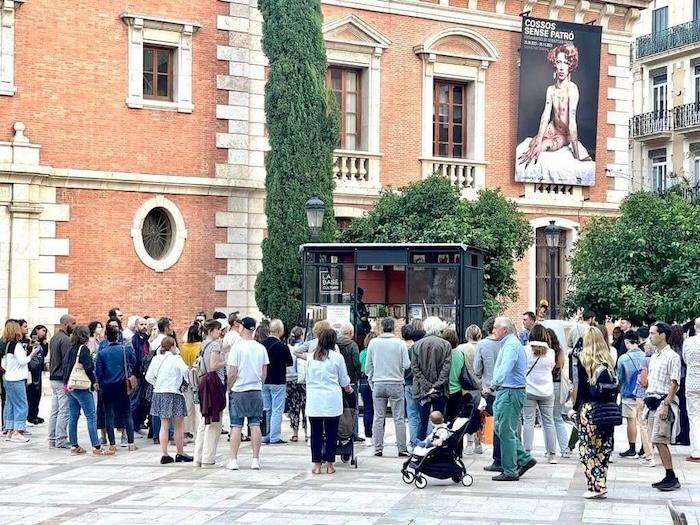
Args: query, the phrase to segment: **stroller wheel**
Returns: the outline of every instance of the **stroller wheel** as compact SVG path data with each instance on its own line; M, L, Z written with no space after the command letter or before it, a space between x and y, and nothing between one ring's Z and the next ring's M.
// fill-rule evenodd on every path
M462 476L452 476L451 478L454 483L460 483Z
M413 473L409 472L404 472L402 476L402 479L404 483L409 484L413 483L415 479L415 477Z
M415 485L418 489L422 489L426 487L427 485L427 479L423 476L419 474L418 474L415 479Z
M464 474L464 475L461 480L463 486L468 487L472 485L473 483L473 477L469 474Z
M343 463L347 463L350 460L351 456L349 455L341 455L341 460Z

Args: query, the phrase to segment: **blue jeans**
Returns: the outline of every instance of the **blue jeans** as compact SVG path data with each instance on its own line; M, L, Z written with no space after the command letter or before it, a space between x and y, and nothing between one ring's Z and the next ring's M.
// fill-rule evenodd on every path
M96 448L100 446L100 441L97 434L96 413L94 399L91 390L74 390L67 393L69 409L69 418L68 433L70 445L74 447L78 446L78 440L77 425L81 410L85 416L89 435L92 447Z
M412 397L412 385L405 385L404 390L405 388L406 411L410 438L409 443L411 447L415 447L419 443L418 436L420 424L419 402Z
M362 378L359 383L359 388L363 403L363 419L364 433L366 438L372 438L372 431L374 415L372 391L369 385L367 378Z
M264 384L262 388L263 408L265 412L267 433L262 442L275 442L283 440L281 431L282 421L286 399L286 384Z
M6 393L5 413L4 413L6 430L24 431L26 427L26 421L28 413L28 404L26 394L26 380L12 381L5 380L4 384Z

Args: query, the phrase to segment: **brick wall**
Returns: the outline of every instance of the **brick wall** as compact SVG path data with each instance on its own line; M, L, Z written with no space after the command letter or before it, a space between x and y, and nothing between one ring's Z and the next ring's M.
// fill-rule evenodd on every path
M57 167L167 174L213 176L215 163L225 159L225 152L215 148L215 134L226 126L215 118L216 98L225 96L216 90L216 74L225 73L225 65L216 59L216 47L225 37L216 30L216 15L224 13L227 4L218 1L144 0L73 0L69 3L52 0L30 0L16 11L15 46L15 80L18 90L15 96L1 98L0 103L0 140L9 140L14 121L24 121L33 143L42 144L42 163ZM193 38L193 101L195 108L192 114L127 108L127 26L119 17L126 11L199 22L202 26Z
M166 315L172 317L177 333L182 332L197 310L203 309L211 315L215 308L225 304L225 293L214 291L215 275L226 273L226 262L215 258L215 242L225 242L226 229L215 227L215 212L226 209L226 197L168 195L183 215L188 234L183 253L177 263L163 273L157 273L144 265L136 255L130 233L135 212L142 203L151 198L153 194L107 191L58 189L57 200L70 205L70 221L57 224L57 237L70 239L70 257L57 257L57 272L69 273L70 283L69 291L56 293L57 307L65 307L82 323L97 319L104 320L110 307L120 307L125 316L143 314L154 316Z

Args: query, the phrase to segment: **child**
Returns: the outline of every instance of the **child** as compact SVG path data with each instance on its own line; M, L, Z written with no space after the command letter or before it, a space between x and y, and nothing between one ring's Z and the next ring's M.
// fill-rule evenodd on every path
M450 430L444 422L443 414L438 411L433 411L430 415L430 421L434 428L424 441L419 442L415 449L413 450L413 454L420 456L426 455L429 450L434 447L439 447L443 445L445 440L451 436L453 432Z

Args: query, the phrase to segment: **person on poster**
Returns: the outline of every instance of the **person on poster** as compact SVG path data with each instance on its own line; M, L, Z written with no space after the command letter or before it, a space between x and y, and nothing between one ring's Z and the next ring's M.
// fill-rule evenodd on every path
M569 161L589 162L592 160L583 144L578 140L577 117L579 98L579 88L571 79L571 74L577 70L579 59L578 49L572 44L561 44L552 48L546 56L554 71L555 83L546 89L545 104L540 121L538 134L533 138L526 139L518 146L518 165L524 165L523 171L537 164L543 152L555 152L564 149L570 153ZM554 171L567 170L565 166L558 165ZM580 184L582 177L578 169L576 177ZM543 180L544 169L539 179ZM591 163L590 170L595 169ZM558 161L563 160L560 155Z

